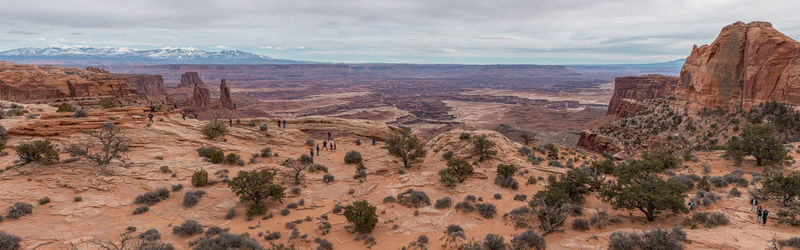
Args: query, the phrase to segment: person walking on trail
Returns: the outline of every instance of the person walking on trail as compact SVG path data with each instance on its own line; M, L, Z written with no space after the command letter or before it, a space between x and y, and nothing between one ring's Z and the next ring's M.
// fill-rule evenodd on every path
M376 143L375 139L372 139L372 144L374 147Z
M312 147L310 150L310 155L312 158L313 160L314 154L314 150Z
M336 143L337 142L333 141L331 142L333 146L333 150L336 150Z
M690 212L692 212L693 214L694 210L694 209L696 205L694 202L695 201L691 201L688 203L689 209L690 207Z
M149 113L148 115L149 119L149 122L152 123L153 121L153 117L154 117L153 113Z
M751 212L754 212L756 207L757 205L758 207L758 200L754 197L752 198L751 198L750 202L751 208Z
M331 137L331 132L328 132L328 140L329 140L333 139Z
M182 116L182 118L185 122L186 118L186 114L182 112L181 114Z
M769 211L765 209L764 209L762 213L762 217L763 223L762 225L766 225L769 213Z
M151 113L155 112L155 108L156 109L154 105L151 105L150 107L150 111Z
M286 121L284 118L283 123L283 127L285 130L286 126Z
M320 148L318 144L317 143L316 148L317 155L319 155Z
M762 213L763 215L763 211L760 205L759 207L758 205L756 214L757 216L757 223L761 221Z
M281 122L279 119L277 122L277 126L280 130L281 126Z
M328 142L326 139L324 142L323 140L323 145L322 149L325 149L327 152L328 148Z
M229 126L232 127L233 127L233 123L232 118L229 118Z

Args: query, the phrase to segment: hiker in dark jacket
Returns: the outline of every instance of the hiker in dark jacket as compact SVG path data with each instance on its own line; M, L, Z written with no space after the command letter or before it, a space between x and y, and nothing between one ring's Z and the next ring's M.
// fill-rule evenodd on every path
M751 207L751 211L755 211L756 206L758 206L758 201L754 196L752 199L751 197L750 203Z
M286 126L286 120L283 120L283 127L285 130Z
M327 152L328 148L328 142L326 139L324 142L323 140L323 145L322 149L325 149Z
M766 225L769 213L769 211L765 209L764 210L762 213L763 226L764 225Z
M277 124L278 128L281 128L281 121L279 120L278 119Z
M759 206L758 205L756 213L757 217L757 223L761 221L761 219L763 212L762 208Z
M314 154L314 150L312 147L310 150L310 155L312 158L313 160Z
M317 143L316 148L317 155L319 155L320 148L318 144Z

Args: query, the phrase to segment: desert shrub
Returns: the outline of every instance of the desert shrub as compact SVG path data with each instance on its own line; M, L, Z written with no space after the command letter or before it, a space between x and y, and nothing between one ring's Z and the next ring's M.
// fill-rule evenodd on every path
M332 212L335 214L337 214L341 212L342 212L343 208L341 205L337 204L336 203L332 209Z
M39 205L43 205L47 204L51 202L51 199L48 197L44 197L42 198L38 201Z
M77 110L73 113L72 117L75 118L80 118L87 117L89 116L88 111L82 108L82 109Z
M168 166L161 166L160 168L159 166L159 171L163 173L170 173L172 172L169 168Z
M26 163L33 162L37 162L48 165L59 161L59 151L56 145L49 139L38 140L34 141L22 142L16 147L17 154L22 161Z
M422 191L415 190L409 189L402 193L397 195L397 201L401 204L407 207L412 208L410 207L417 208L425 206L430 205L430 200L426 193Z
M472 204L472 203L465 201L461 201L463 202L456 203L455 208L457 211L461 211L462 212L467 213L471 212L475 210L475 208Z
M317 248L317 250L332 250L333 248L333 244L327 240L325 239L319 238L315 238L314 241L320 245Z
M170 191L165 188L159 188L154 191L149 191L139 195L135 198L134 203L137 204L145 204L151 206L163 200L166 200L170 195Z
M314 140L312 139L308 139L305 143L306 146L313 147L316 145Z
M201 148L197 149L198 155L207 159L211 162L217 164L215 163L220 163L224 161L225 157L224 153L221 149L211 148Z
M204 135L208 138L213 140L214 139L218 137L223 136L228 133L227 125L222 121L220 120L214 120L209 122L201 128L201 133Z
M281 233L279 232L271 232L267 231L265 234L264 239L268 241L276 239L280 239L281 237Z
M328 172L328 168L326 166L319 164L314 164L310 166L309 165L308 171L313 173L319 171L327 173ZM301 162L302 164L302 160L301 158Z
M172 192L176 192L182 190L183 186L182 184L174 184L176 185L171 185L171 190Z
M551 160L548 162L548 166L552 166L562 168L564 167L562 163L560 161L556 160Z
M136 215L144 213L149 211L149 206L145 205L144 205L136 208L132 213L134 215Z
M739 197L741 196L741 192L735 187L733 188L729 191L729 195L735 197Z
M307 154L302 154L298 159L301 164L313 164L314 160L312 159L314 158Z
M532 149L530 147L526 146L522 146L518 151L521 155L525 156L532 155L533 153Z
M203 169L202 169L195 171L192 176L191 183L194 187L202 187L207 186L209 185L208 176L208 172Z
M265 124L263 124L259 126L259 130L262 132L266 132L268 130L268 126Z
M6 217L9 219L17 219L26 215L31 214L32 214L33 210L33 206L30 204L23 202L15 202L13 205L8 208Z
M262 149L261 148L260 155L262 157L271 157L272 155L272 149L270 147L266 147Z
M334 182L334 178L336 178L332 175L330 174L327 174L323 175L323 182L326 183L330 183Z
M497 193L493 195L493 198L498 200L502 199L502 194L498 193Z
M352 204L345 207L344 216L346 217L347 221L353 224L356 232L363 233L368 233L372 231L377 223L378 220L375 207L370 205L367 201L363 200L361 201L357 201Z
M104 108L112 108L118 106L118 102L116 98L112 97L104 97L106 98L102 98L99 100L99 104Z
M484 218L489 219L493 218L497 213L495 204L485 203L480 203L475 205L479 214Z
M428 243L429 241L429 237L425 235L419 235L416 241L419 244L423 245Z
M741 177L741 173L739 172L730 173L722 176L725 182L730 183L734 183L738 186L742 187L746 187L749 185L749 181L745 178Z
M450 197L444 197L437 200L436 200L435 204L435 208L439 209L448 208L451 206L452 200Z
M189 236L198 234L203 233L203 229L201 225L196 221L192 220L187 220L184 222L179 226L173 227L173 233L177 235L184 236Z
M149 229L139 235L138 238L143 239L147 241L156 241L161 239L161 237L160 232L156 229Z
M590 225L593 225L601 229L608 225L608 214L606 211L602 210L598 210L596 214L590 218Z
M780 247L792 247L798 249L800 249L800 237L791 237L791 238L784 240L778 240L777 243Z
M487 234L482 244L481 245L481 249L492 250L503 250L507 249L507 246L503 237L499 235L493 234Z
M670 181L675 181L680 183L687 187L688 190L694 189L695 185L695 182L699 181L700 177L696 175L692 174L693 175L678 175L672 176L667 180Z
M720 176L710 177L709 181L712 185L719 188L724 187L728 185L728 182Z
M383 203L392 203L396 202L396 198L395 200L394 196L388 195L390 196L386 196L383 200Z
M361 154L359 152L352 150L348 152L347 152L344 158L344 162L349 164L353 164L362 163L363 161Z
M585 231L589 229L589 224L587 220L582 218L578 218L574 219L571 226L573 230L581 231Z
M711 213L707 220L705 221L705 225L708 227L715 227L721 225L727 225L729 222L729 220L724 213L720 212L713 212L715 213Z
M454 240L459 238L464 239L466 238L465 232L463 228L457 225L453 224L450 224L445 230L444 234L448 241L454 241Z
M76 202L80 202L84 199L81 198L83 197L77 196L73 198L73 201Z
M513 199L519 201L525 201L527 199L527 195L525 194L516 194Z
M679 229L677 230L669 230L659 228L646 232L645 232L642 238L643 240L639 245L644 249L683 249L683 245L680 241L685 240L685 232Z
M202 197L202 196L206 194L206 192L201 190L196 190L194 191L187 191L184 196L183 201L183 206L187 207L191 207L196 205Z
M21 238L15 235L10 234L2 231L0 231L0 249L15 250L20 249L20 244Z
M510 241L511 245L513 249L533 249L542 250L546 249L546 245L545 240L543 237L532 230L529 229L517 235Z
M244 165L244 163L239 155L234 153L230 153L225 157L224 162L227 164L233 164Z
M476 202L478 200L476 196L471 194L466 196L465 195L464 201L469 202Z
M234 208L230 208L226 213L225 218L229 220L235 217L236 215L236 210Z
M76 110L75 107L65 102L63 102L58 106L57 111L58 112L73 112Z
M714 192L709 192L702 189L698 189L695 198L692 200L701 201L699 204L705 205L709 205L721 199L721 197L713 193Z
M617 231L611 234L609 238L609 243L608 250L624 250L639 249L642 243L642 239L640 234L634 233L629 233Z
M455 157L448 160L447 165L448 167L439 171L440 181L446 185L453 186L457 183L463 182L466 176L473 174L474 170L472 166L465 160L461 158Z
M466 140L470 139L471 135L470 134L466 132L462 132L459 136L459 139L462 140Z
M451 150L450 150L446 151L446 152L442 154L442 156L444 160L448 160L452 158L454 156L454 152Z
M517 190L519 187L519 183L512 177L514 176L508 176L498 175L494 180L495 184L505 188L510 188L513 190Z
M498 176L502 176L506 177L509 176L513 176L516 171L516 167L514 165L508 164L499 164L496 169Z

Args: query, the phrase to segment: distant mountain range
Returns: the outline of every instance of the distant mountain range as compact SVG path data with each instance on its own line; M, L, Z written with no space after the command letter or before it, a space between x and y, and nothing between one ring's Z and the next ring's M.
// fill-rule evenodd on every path
M195 48L165 48L148 50L128 48L109 48L74 46L54 46L43 48L33 48L33 47L14 49L0 52L0 60L18 63L74 65L95 64L101 65L108 64L300 64L315 63L300 61L279 59L238 50L206 51Z

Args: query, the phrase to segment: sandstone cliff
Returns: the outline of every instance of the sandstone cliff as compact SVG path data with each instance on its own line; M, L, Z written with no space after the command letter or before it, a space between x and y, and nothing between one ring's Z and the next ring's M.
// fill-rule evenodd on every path
M220 88L220 94L219 98L217 102L217 106L221 108L229 109L233 110L236 109L236 105L233 101L230 96L230 92L226 79L223 78L221 81Z
M800 43L774 29L769 22L755 22L747 23L737 22L723 28L720 34L712 44L693 48L681 71L680 82L677 86L677 92L681 98L694 102L696 107L704 107L717 106L746 109L762 102L772 100L792 104L800 104Z
M181 81L177 88L194 87L195 85L199 85L205 88L207 88L206 84L201 80L197 72L187 72L181 75Z
M642 101L661 97L670 91L678 81L677 77L658 75L646 75L642 76L633 76L619 77L615 78L614 93L610 101L607 114L610 115L615 115L619 117L625 117L640 111L645 108L641 102Z
M113 74L103 69L91 67L84 70L69 67L51 66L24 65L0 62L0 99L24 101L51 99L102 96L115 96L125 98L140 98L155 101L164 101L167 97L167 93L160 75L139 75Z
M161 75L144 75L140 74L132 75L126 74L122 74L118 76L122 76L130 87L136 90L136 92L140 98L159 102L166 101L168 94Z
M197 112L205 111L211 108L211 104L209 92L209 89L203 85L198 84L200 83L195 82L192 88L192 95L187 101L189 106L193 108Z

